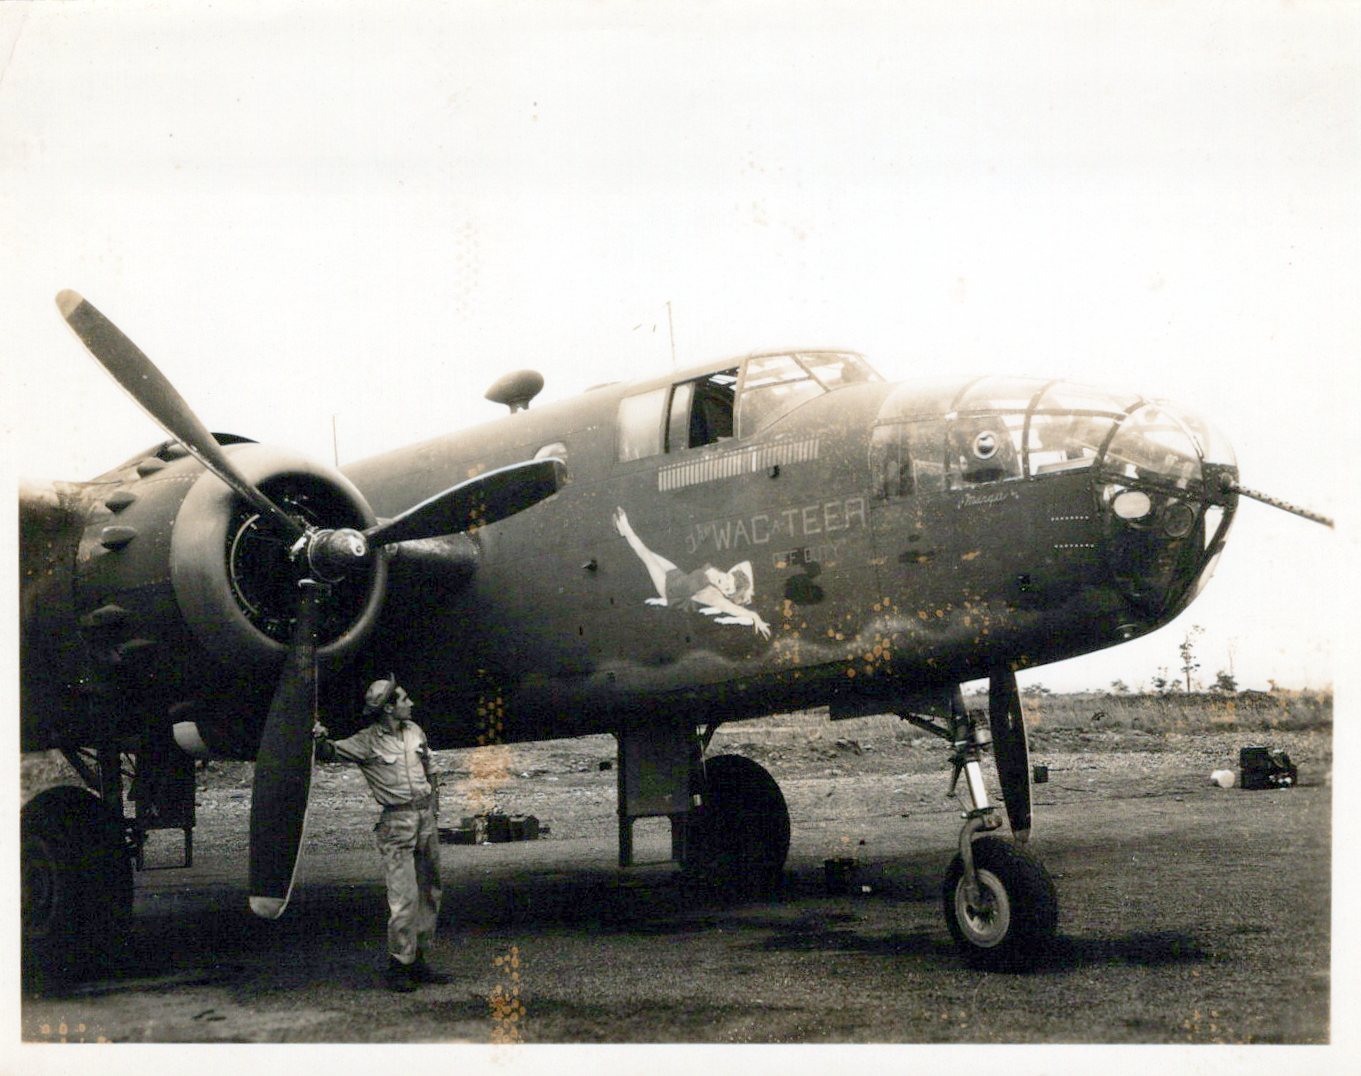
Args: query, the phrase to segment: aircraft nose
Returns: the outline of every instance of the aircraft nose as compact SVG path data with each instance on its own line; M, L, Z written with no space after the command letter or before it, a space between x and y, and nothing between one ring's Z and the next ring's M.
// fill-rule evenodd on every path
M1107 542L1106 549L1113 575L1129 603L1142 617L1161 623L1180 612L1208 581L1221 550L1236 506L1237 465L1231 446L1214 427L1187 410L1165 401L1141 401L1127 408L1100 452L1095 471Z
M1126 639L1155 627L1182 610L1209 578L1237 503L1237 465L1230 444L1215 428L1188 409L1167 402L1068 382L984 377L963 383L904 383L883 399L872 434L869 455L877 502L886 507L940 494L958 506L1017 502L1035 506L1026 522L1079 527L1049 545L1060 559L1089 549L1093 574L1076 585L1105 588L1114 582L1125 620L1113 626ZM1056 594L1080 575L1074 568L1050 585ZM1023 570L1033 595L1043 589L1035 580L1040 569Z

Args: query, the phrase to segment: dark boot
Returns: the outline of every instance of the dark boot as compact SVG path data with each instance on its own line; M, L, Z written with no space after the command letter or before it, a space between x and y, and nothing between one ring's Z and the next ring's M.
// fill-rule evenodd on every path
M429 966L423 953L420 953L409 969L412 980L418 983L436 985L447 984L452 981L451 976L437 972Z
M417 986L413 973L413 965L406 965L391 956L385 972L385 982L388 989L395 992L408 993L415 991Z

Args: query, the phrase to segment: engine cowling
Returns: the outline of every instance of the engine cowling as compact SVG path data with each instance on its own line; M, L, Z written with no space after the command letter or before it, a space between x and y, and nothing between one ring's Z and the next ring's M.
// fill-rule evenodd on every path
M152 725L191 721L212 753L250 758L292 629L300 570L290 558L289 541L175 442L169 442L89 483L54 488L46 498L28 499L21 520L21 550L25 572L21 621L25 749L109 741ZM288 450L220 437L236 468L287 512L316 527L368 528L376 521L365 499L346 477ZM317 657L323 668L339 666L360 647L376 622L386 586L386 559L380 555L328 588L322 608Z

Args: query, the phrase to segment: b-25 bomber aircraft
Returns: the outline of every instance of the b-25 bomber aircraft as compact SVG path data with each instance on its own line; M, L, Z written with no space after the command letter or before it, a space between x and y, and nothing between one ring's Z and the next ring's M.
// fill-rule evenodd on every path
M940 383L886 383L859 354L838 350L780 350L588 391L564 402L529 408L544 380L531 370L506 375L487 394L511 412L493 422L337 469L206 427L151 361L88 301L63 291L57 306L88 349L170 436L94 480L21 489L21 749L61 751L89 786L44 790L22 808L24 967L48 980L68 974L126 923L143 843L154 829L181 829L191 863L195 758L253 759L249 899L257 915L281 915L294 883L311 779L314 718L343 736L356 728L363 684L394 669L422 705L422 725L438 750L611 732L618 741L619 864L630 866L637 819L670 818L673 859L694 876L750 895L778 885L790 844L789 813L775 780L747 757L705 754L720 724L825 705L832 719L891 712L947 742L965 818L941 893L948 930L969 959L1002 966L1040 950L1057 927L1057 891L1043 866L1022 848L1031 830L1031 769L1016 672L1131 640L1174 619L1208 581L1242 494L1310 515L1241 487L1231 447L1202 419L1169 403L1062 382L984 378ZM1013 839L1006 841L981 768L990 749ZM960 684L989 680L987 712L966 710Z

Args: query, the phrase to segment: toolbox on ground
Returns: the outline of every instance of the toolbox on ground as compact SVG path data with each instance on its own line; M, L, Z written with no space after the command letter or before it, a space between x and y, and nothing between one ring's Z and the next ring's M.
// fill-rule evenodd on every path
M1290 787L1298 783L1297 768L1284 751L1262 745L1255 745L1240 748L1240 784L1242 789L1255 790Z

